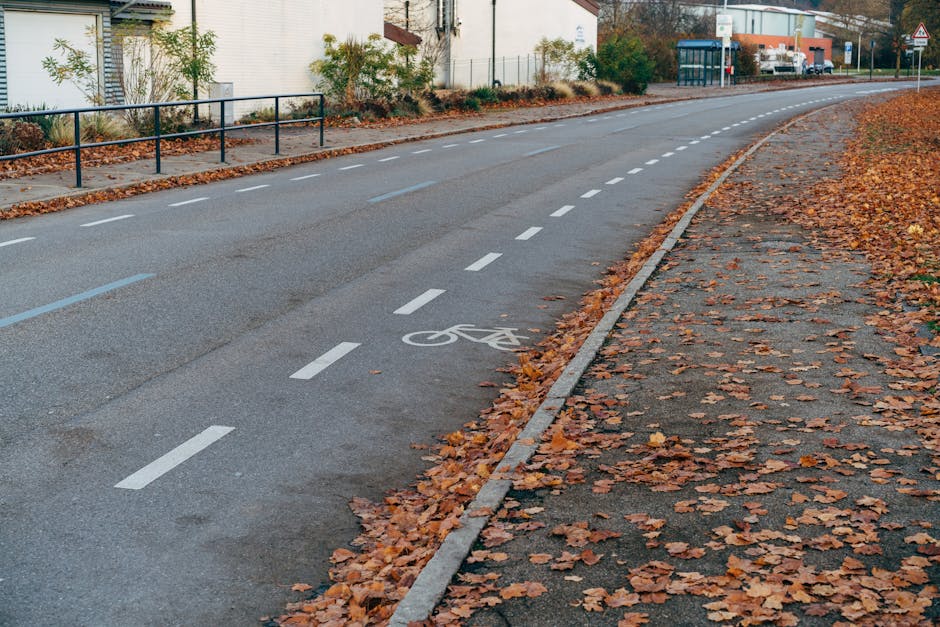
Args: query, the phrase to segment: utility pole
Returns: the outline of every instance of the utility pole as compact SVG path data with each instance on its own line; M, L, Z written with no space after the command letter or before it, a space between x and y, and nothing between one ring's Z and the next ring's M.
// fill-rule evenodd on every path
M197 52L197 30L196 7L196 0L191 0L191 36L192 58L192 69L195 70L195 63ZM193 81L193 100L198 100L198 76L194 70L192 79ZM193 120L194 126L198 126L199 122L199 114L198 105L194 105L193 112Z
M495 87L497 83L495 74L496 72L496 0L492 0L492 38L491 61L491 86Z

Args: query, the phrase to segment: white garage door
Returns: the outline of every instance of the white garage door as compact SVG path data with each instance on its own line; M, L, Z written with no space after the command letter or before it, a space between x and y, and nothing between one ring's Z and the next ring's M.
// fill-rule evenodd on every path
M72 45L87 52L96 66L100 67L94 35L89 36L89 28L94 30L97 23L96 15L8 11L4 12L7 60L8 102L10 106L21 105L39 106L44 103L48 107L64 108L90 106L80 90L67 81L58 87L42 66L41 60L50 55L61 61L63 56L53 50L54 38L66 39Z

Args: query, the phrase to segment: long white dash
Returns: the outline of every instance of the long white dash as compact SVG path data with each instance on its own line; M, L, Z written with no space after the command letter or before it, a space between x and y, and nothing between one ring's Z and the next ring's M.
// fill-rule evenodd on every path
M581 198L585 198L586 199L591 198L597 195L597 194L601 193L601 189L593 189L581 195Z
M410 315L446 292L446 290L440 289L429 289L421 295L394 311L393 313L399 315Z
M442 146L443 149L447 149L459 146L459 144L448 144Z
M606 182L606 185L614 185L619 183L623 181L625 179L622 177L616 177Z
M422 150L413 151L412 154L417 155L427 153L432 151L432 149L420 149Z
M466 271L477 272L481 270L501 257L503 253L497 253L491 252L486 255L469 266L465 268Z
M343 342L325 353L309 364L296 372L289 377L292 379L307 380L311 379L346 355L360 346L360 343Z
M691 145L696 145L700 143L700 140L693 140L688 143Z
M501 133L493 136L495 138L500 138L505 137L509 134L505 133Z
M516 240L525 241L530 239L541 231L543 227L531 227L519 235L515 238Z
M199 197L192 199L188 200L170 204L169 207L178 207L195 203L201 202L209 199L209 197Z
M313 173L315 174L310 174L292 178L289 180L294 181L298 181L305 180L321 176L321 173Z
M83 224L80 225L80 227L91 227L134 217L133 213L119 216Z
M242 193L246 192L253 191L269 187L271 185L265 184L261 184L263 185L258 185L245 188L239 189L234 193Z
M524 157L529 157L533 156L558 149L561 147L557 145L553 145L525 153Z
M637 174L643 171L643 168L637 167L632 169L628 172L628 174L633 175Z
M37 239L34 237L26 237L22 238L11 240L4 242L0 242L0 247L10 246L16 244Z
M684 145L681 146L679 146L675 149L677 153L678 152L687 150L688 146Z
M345 171L359 168L364 167L364 164L355 164L348 166L339 168L340 171Z
M437 181L426 181L421 183L402 189L391 192L369 199L368 203L376 203L423 189L434 185Z
M676 153L672 152L667 152L662 155L663 158L668 158L672 156Z
M475 144L482 143L486 141L485 139L476 139L478 140L474 140L467 142L470 144Z
M576 207L572 205L565 205L559 209L549 215L552 217L562 217Z
M217 441L235 429L233 427L219 426L210 426L206 430L190 439L156 460L126 478L113 487L117 488L135 490L141 489Z
M393 157L382 158L384 159L379 159L379 162L387 162L399 159L401 157L399 156L391 156Z
M652 159L646 162L645 161L645 165L654 165L659 162L659 159Z

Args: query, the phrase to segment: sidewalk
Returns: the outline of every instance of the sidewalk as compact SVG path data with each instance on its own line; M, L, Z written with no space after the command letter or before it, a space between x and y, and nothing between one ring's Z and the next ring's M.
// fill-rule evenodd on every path
M225 164L220 163L219 150L179 156L163 156L162 173L158 176L154 157L122 163L96 166L83 156L83 188L77 189L74 170L24 176L11 179L0 174L0 217L12 215L11 208L39 212L101 201L111 195L116 197L240 176L297 163L375 149L383 146L478 130L582 116L604 111L686 99L722 96L787 88L778 84L743 85L722 89L718 88L678 87L672 84L651 85L645 96L627 96L588 102L561 103L537 107L486 111L476 115L449 117L389 127L326 128L324 148L319 148L319 127L283 127L280 156L275 155L274 129L252 129L228 132L229 138L250 137L253 143L227 146ZM840 79L810 80L799 83L800 88L833 83Z
M871 270L860 255L837 249L788 219L779 207L794 204L820 176L837 176L835 160L854 125L852 105L828 109L778 134L750 158L702 208L676 247L661 261L654 276L640 289L539 444L538 452L514 478L514 487L480 536L436 611L434 624L513 625L897 624L923 625L940 623L940 529L940 478L935 425L927 418L940 410L935 393L915 394L916 376L898 365L898 355L920 360L936 373L937 363L890 342L865 321L880 310L864 283Z

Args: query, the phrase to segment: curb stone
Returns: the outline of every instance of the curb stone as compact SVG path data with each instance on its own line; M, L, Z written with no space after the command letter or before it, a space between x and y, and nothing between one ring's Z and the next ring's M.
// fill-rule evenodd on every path
M614 325L657 269L662 260L676 245L696 215L715 191L754 153L775 136L802 120L830 108L824 107L791 120L756 142L725 169L715 182L695 200L661 245L644 264L611 308L597 324L576 354L550 389L547 395L501 461L499 472L506 472L528 462L537 449L542 436L552 424L572 391L596 356ZM476 513L486 508L496 510L512 486L512 480L489 478L460 518L460 527L451 532L419 574L411 588L398 605L388 624L394 627L406 627L410 623L429 618L491 517Z

